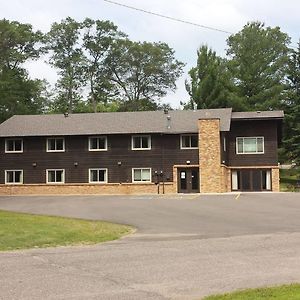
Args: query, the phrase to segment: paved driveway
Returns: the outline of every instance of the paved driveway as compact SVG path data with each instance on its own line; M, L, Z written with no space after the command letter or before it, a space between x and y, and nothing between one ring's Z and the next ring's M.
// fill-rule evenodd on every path
M117 241L94 246L41 249L12 252L4 252L0 254L0 299L196 299L204 295L241 288L300 281L300 194L254 194L203 196L190 195L162 196L105 196L25 197L0 197L0 209L55 215L107 220L134 225L139 229L136 234Z

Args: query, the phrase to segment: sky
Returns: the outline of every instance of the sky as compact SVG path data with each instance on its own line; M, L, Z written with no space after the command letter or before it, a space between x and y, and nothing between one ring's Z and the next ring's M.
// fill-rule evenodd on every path
M128 34L130 39L137 41L165 42L174 49L176 58L185 63L184 74L177 82L177 89L175 93L170 92L162 101L170 104L174 108L178 108L181 101L186 102L189 98L185 88L185 81L188 77L188 70L196 65L197 49L205 43L223 57L226 52L226 40L230 34L206 29L173 21L136 11L99 0L52 0L48 1L32 0L0 0L0 18L4 18L32 24L34 29L46 32L50 29L52 23L57 22L69 16L79 21L83 20L87 17L94 19L109 20L116 24L120 30ZM234 33L239 32L248 21L261 21L272 27L279 26L283 32L288 33L292 40L292 45L296 45L300 37L300 21L299 16L300 0L211 0L207 1L197 0L115 0L116 2L202 25L216 28ZM44 59L26 64L31 78L45 79L54 84L57 77L55 69L51 68Z

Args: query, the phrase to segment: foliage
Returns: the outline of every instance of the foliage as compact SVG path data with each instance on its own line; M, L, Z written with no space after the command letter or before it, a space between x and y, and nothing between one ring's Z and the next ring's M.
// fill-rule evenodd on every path
M4 121L11 116L15 114L35 114L42 113L45 106L46 100L43 94L45 86L45 82L40 80L33 80L29 79L27 73L23 70L13 69L15 70L7 69L3 69L0 72L0 122Z
M288 68L287 77L289 81L289 87L286 94L286 100L284 103L285 115L284 138L284 143L285 155L289 161L294 161L299 167L300 163L300 41L299 41L297 50L293 50L289 60Z
M197 66L193 68L189 71L190 81L186 81L186 89L190 96L190 101L185 106L185 108L194 109L195 107L198 109L205 109L227 107L232 107L237 110L240 109L237 104L233 101L234 97L232 93L233 86L231 82L227 67L227 61L216 55L216 52L204 45L197 50Z
M41 53L40 44L42 40L42 35L40 31L34 32L31 25L3 19L0 22L0 123L15 114L30 114L41 113L45 105L43 95L45 84L42 80L31 80L28 76L27 71L23 68L23 64L27 61L37 59Z
M68 245L93 244L117 239L126 234L131 232L132 228L128 226L97 221L90 221L58 217L41 216L1 211L0 212L0 251L30 248Z
M268 110L277 109L281 107L284 96L285 82L285 78L289 51L288 46L290 39L286 33L281 32L279 27L272 28L266 26L260 22L253 22L245 25L243 29L236 34L230 36L227 41L228 45L227 54L230 57L228 66L231 70L236 89L235 93L239 98L246 110Z
M6 69L13 70L21 68L23 63L31 59L35 59L39 58L41 51L40 46L43 36L40 31L34 32L30 24L23 24L16 21L10 21L3 18L0 22L0 69Z
M204 298L203 300L271 300L269 299L276 300L300 300L300 284L292 284L290 285L285 285L268 288L263 288L251 289L230 293L222 295L210 296Z
M98 103L106 104L118 93L113 84L111 83L109 71L106 65L107 58L110 54L112 47L116 40L125 37L124 33L118 31L116 26L111 22L108 21L94 20L87 18L83 23L84 34L83 37L83 47L85 51L85 63L83 68L84 78L89 87L89 99L92 105L94 113L99 108Z
M174 52L167 44L163 43L134 42L127 39L125 40L117 40L114 44L113 49L107 60L108 71L112 74L111 80L117 87L119 92L118 99L132 103L140 100L147 101L156 101L167 94L169 90L175 91L176 87L175 81L182 73L183 64L174 58Z
M46 50L50 51L50 64L58 69L58 73L60 77L56 85L57 96L55 100L55 106L60 110L64 112L67 111L71 113L81 97L80 90L83 84L82 79L83 69L83 63L84 63L82 50L79 43L81 24L73 19L69 17L58 23L53 23L49 32L46 36Z
M291 169L281 169L280 172L280 190L283 191L288 191L292 192L296 191L300 192L300 185L299 187L300 179L300 167L295 167Z

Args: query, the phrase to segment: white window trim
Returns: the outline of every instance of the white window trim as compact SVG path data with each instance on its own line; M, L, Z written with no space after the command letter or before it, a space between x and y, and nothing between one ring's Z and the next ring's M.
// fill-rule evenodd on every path
M46 169L46 183L49 184L64 184L65 182L65 169ZM62 171L62 177L63 181L61 182L48 182L48 171Z
M89 168L89 169L88 173L89 171L88 177L89 175L89 183L97 184L106 183L108 182L108 169L106 168ZM89 172L93 170L97 170L95 171L104 170L105 172L105 180L103 181L91 181L91 172Z
M23 184L23 170L17 169L18 170L14 169L13 170L9 169L11 170L5 170L5 184L14 185L19 184L17 185ZM21 173L21 182L11 183L12 182L7 182L7 172L11 172L9 171L20 171Z
M142 184L145 183L152 183L152 168L143 167L141 168L132 168L132 183ZM134 178L134 171L137 170L143 170L145 169L150 170L150 180L148 181L135 181Z
M50 137L52 138L47 138L46 143L46 152L65 152L65 138L61 137ZM48 147L48 140L52 140L50 139L63 139L63 150L49 150Z
M265 146L264 137L262 136L253 136L253 137L248 136L246 137L236 137L236 154L239 155L250 155L265 154ZM247 153L241 152L243 153L238 152L238 139L242 139L240 138L244 139L247 138L245 139L249 138L253 139L253 138L257 139L258 138L262 138L263 140L263 151L261 152L255 152Z
M23 139L21 138L7 138L9 139L5 139L5 153L23 153ZM19 151L11 151L7 150L8 146L7 148L7 143L8 141L12 141L13 140L21 140L21 150Z
M188 136L197 136L197 134L183 134L181 135L180 136L180 149L184 150L197 149L200 147L183 147L182 140L183 137ZM199 144L199 141L198 142Z
M88 139L88 147L89 151L93 152L106 151L108 150L107 143L108 145L107 140L107 136L90 136ZM91 139L93 139L94 138L105 138L105 149L91 149Z
M131 150L137 151L144 150L151 150L152 143L151 142L151 135L132 135L131 140ZM149 147L147 148L134 148L134 141L133 143L135 137L147 137L148 139L148 143Z

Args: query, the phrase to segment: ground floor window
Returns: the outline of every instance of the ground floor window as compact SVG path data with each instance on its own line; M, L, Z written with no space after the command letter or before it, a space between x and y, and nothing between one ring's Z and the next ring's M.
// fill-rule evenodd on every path
M8 184L22 184L23 182L23 170L6 170L5 173L5 183Z
M232 170L232 190L235 191L241 190L242 191L256 191L271 190L271 170L269 169L241 169L237 170Z
M132 176L133 182L151 182L151 168L133 168L132 171Z
M51 183L64 183L65 179L65 177L64 173L65 173L64 169L49 169L47 170L46 171L46 181L48 184Z
M99 168L97 169L89 169L89 182L92 183L106 183L107 181L107 169Z

